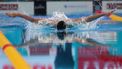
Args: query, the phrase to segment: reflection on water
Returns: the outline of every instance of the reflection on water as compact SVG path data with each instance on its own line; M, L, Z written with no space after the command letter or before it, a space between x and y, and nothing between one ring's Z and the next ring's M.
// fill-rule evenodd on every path
M115 32L101 32L97 31L99 32L95 31L89 31L83 32L80 31L76 32L60 32L46 33L42 33L42 32L39 34L34 34L31 36L29 41L31 41L35 39L36 40L40 42L41 43L65 43L67 41L73 42L75 39L80 38L78 39L90 38L94 40L96 40L101 43L107 44L112 43L116 43L117 39L117 33ZM65 37L62 37L63 36Z
M88 31L84 32L60 32L46 33L42 33L34 36L36 37L34 38L32 38L28 41L24 41L26 42L19 47L27 47L25 46L30 47L34 47L34 46L38 48L39 45L41 49L41 45L43 48L43 46L48 48L57 47L58 45L62 45L60 46L64 47L66 43L73 43L73 47L77 47L77 46L79 47L80 46L84 47L85 45L92 46L112 46L117 44L117 33L115 32L110 31L112 32L102 32L90 31L86 32ZM50 46L52 47L49 47Z
M56 69L61 69L59 68L68 69L74 69L74 62L72 54L72 43L65 43L65 48L64 50L62 45L58 45L57 48L57 52L56 57L54 62L55 66Z
M96 57L100 55L119 55L121 54L116 54L120 52L120 49L119 51L117 50L122 48L119 46L117 46L119 41L119 44L121 41L122 40L117 38L121 36L116 32L109 31L107 32L94 31L78 32L67 32L63 31L65 32L56 32L48 33L42 32L41 34L37 34L36 33L35 38L30 39L29 41L25 41L22 45L18 46L16 46L18 51L24 56L28 57L41 56L41 57L44 56L48 57L48 58L47 62L51 57L52 63L54 63L54 68L57 69L77 69L77 61L79 56L83 56L84 54L84 57L88 56L92 56ZM33 61L33 63L36 63L36 61ZM46 60L45 58L44 60ZM31 61L30 59L29 61Z
M86 56L86 55L87 54L85 53L90 54L92 55L87 55L88 56L94 56L98 57L97 56L102 54L103 55L112 55L109 50L108 48L109 46L107 45L116 44L117 42L117 33L115 32L97 32L93 31L83 32L67 32L63 31L63 32L44 33L41 33L41 35L36 35L38 36L34 38L29 41L25 41L25 42L21 47L20 45L20 49L22 46L22 49L25 48L24 50L20 50L22 54L23 52L24 54L22 55L38 56L42 56L46 55L51 56L55 56L54 61L54 65L55 69L73 69L77 67L77 63L78 51Z

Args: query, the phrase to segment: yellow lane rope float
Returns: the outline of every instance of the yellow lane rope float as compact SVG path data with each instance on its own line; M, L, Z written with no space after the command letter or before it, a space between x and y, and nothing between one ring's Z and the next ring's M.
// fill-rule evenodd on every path
M108 17L110 18L114 21L118 21L122 22L122 17L114 14L112 14Z
M13 45L12 47L12 45L4 35L1 31L0 34L0 46L6 55L13 65L15 69L31 69L31 66L30 68L29 64L26 63L26 62L22 57L17 51L14 47Z

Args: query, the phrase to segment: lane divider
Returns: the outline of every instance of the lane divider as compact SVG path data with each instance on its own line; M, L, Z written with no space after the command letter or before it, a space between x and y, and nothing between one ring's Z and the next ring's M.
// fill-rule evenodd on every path
M13 65L15 69L31 69L30 65L27 63L26 62L22 57L20 54L15 48L8 40L1 31L0 34L0 46L10 61Z
M117 21L122 22L122 17L114 14L112 14L109 16L113 21Z

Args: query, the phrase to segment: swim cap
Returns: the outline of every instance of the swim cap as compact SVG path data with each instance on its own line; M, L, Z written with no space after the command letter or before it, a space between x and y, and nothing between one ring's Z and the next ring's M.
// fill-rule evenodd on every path
M66 23L63 21L59 21L57 25L57 30L65 30L66 28Z

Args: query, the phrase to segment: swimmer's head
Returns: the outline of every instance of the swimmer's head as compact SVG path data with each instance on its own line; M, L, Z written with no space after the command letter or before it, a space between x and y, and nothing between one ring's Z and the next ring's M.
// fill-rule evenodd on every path
M65 30L66 28L66 23L63 21L59 21L57 25L57 30Z
M66 35L66 30L65 32L66 27L66 23L63 21L59 21L57 25L57 36L60 40L64 40L64 39Z

